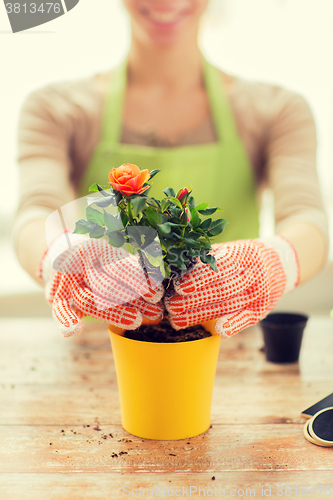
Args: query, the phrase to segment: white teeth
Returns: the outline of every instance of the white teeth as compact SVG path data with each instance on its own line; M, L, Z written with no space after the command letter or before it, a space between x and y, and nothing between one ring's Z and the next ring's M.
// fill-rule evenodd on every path
M166 23L164 24L176 22L180 17L179 13L169 12L164 12L150 11L148 15L153 21L160 23Z

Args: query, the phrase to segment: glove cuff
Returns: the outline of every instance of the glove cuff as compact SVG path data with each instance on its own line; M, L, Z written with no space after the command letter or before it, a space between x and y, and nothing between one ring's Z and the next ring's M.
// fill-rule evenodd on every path
M50 243L43 256L39 264L37 275L45 284L53 277L54 272L58 270L54 267L56 263L59 264L59 257L61 260L61 254L89 238L87 236L75 234L72 234L70 230L66 229L64 232L59 235Z
M286 282L284 290L283 295L293 290L298 286L300 278L300 267L298 257L295 249L291 243L285 238L279 235L274 235L274 236L261 240L264 244L270 247L276 251L280 259L281 264L284 272L286 276Z

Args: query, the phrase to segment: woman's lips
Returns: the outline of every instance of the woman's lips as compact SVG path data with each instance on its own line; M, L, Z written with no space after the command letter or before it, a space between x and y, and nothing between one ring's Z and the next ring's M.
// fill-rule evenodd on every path
M159 27L172 27L176 25L184 19L188 13L187 10L159 10L143 8L140 12L143 17L151 23Z

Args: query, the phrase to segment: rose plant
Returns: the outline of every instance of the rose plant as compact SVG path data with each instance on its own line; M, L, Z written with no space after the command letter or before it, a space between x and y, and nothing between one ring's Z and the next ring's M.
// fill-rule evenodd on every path
M144 262L144 268L148 266L164 278L175 278L183 274L199 258L216 272L216 264L214 256L210 254L212 249L210 238L219 235L224 229L227 222L223 219L213 220L210 216L221 209L217 207L210 208L207 203L196 204L189 187L183 187L177 193L170 186L163 190L165 197L160 200L149 196L150 184L148 183L160 170L140 170L135 164L124 164L109 171L109 186L92 185L89 191L100 195L87 198L86 220L82 219L76 222L74 233L87 234L93 238L107 238L111 246L130 248L130 252L138 255Z
M167 318L156 326L155 322L144 325L133 331L121 330L110 324L109 329L121 403L122 423L125 430L137 436L152 439L180 439L198 435L209 428L212 393L221 337L214 332L213 324L199 325L204 334L195 338L188 338L189 332L175 341L174 331ZM140 170L136 165L125 164L111 170L109 174L109 186L92 185L90 189L91 195L87 197L86 218L76 222L74 233L87 234L92 238L105 238L114 247L123 248L138 257L146 278L160 284L164 280L166 295L170 297L173 287L172 279L181 277L199 259L216 271L216 264L209 239L223 232L226 223L224 219L213 220L211 216L220 209L216 207L210 209L207 203L196 204L189 187L182 187L177 193L171 186L163 190L164 197L160 199L149 196L150 182L159 171ZM146 338L141 336L144 328L152 328L155 333L147 333ZM162 330L162 340L156 340L156 330ZM135 331L139 338L128 336Z

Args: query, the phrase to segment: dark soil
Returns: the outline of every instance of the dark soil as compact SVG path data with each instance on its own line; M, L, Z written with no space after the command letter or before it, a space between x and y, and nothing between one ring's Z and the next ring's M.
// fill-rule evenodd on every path
M135 330L126 331L124 336L130 339L149 342L167 343L182 342L196 340L211 336L211 333L205 330L201 325L197 325L176 331L172 327L167 319L163 319L158 325L142 325Z

